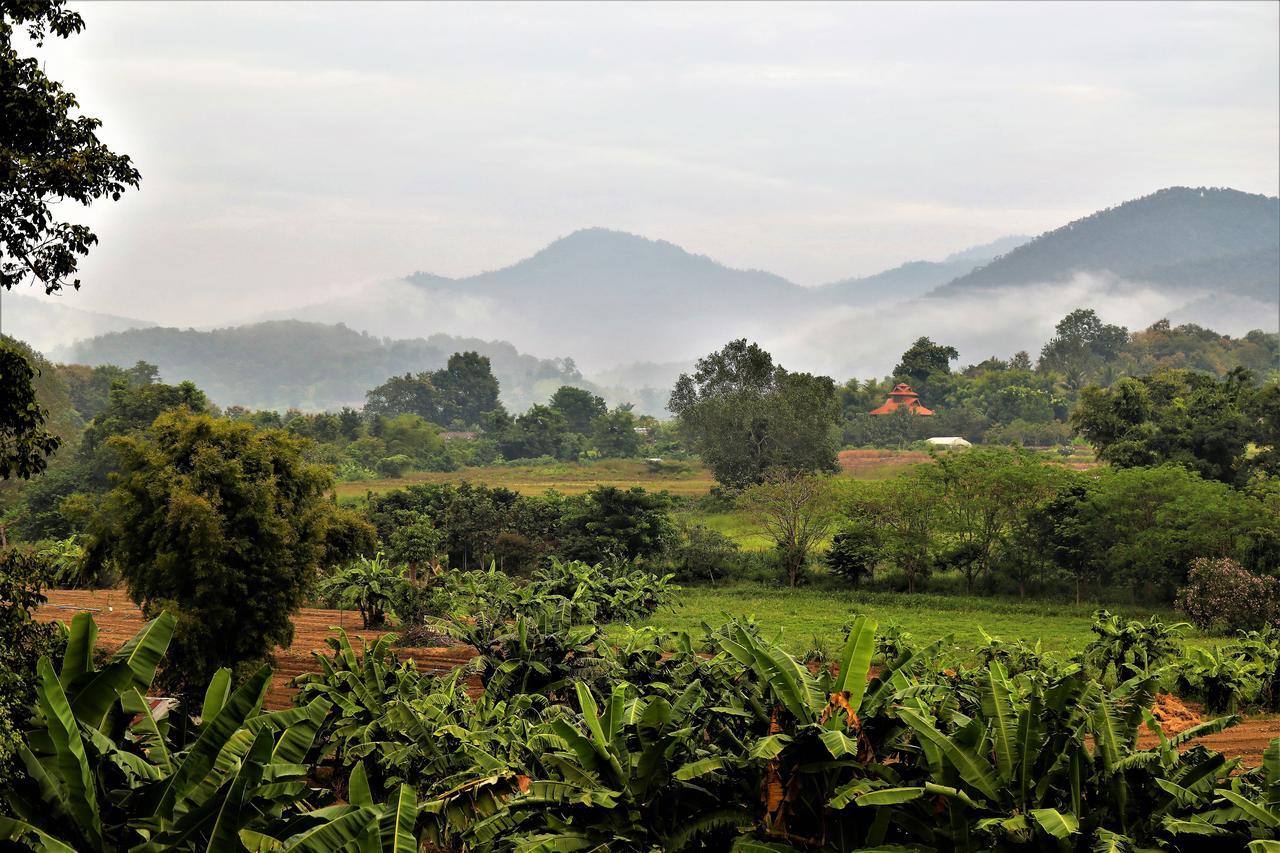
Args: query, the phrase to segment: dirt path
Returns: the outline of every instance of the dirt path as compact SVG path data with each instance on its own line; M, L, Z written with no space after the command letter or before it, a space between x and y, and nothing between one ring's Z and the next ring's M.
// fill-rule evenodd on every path
M350 611L306 608L295 617L295 637L289 649L276 649L276 664L265 704L267 710L278 710L290 707L296 690L288 685L291 680L301 674L320 671L312 652L330 653L326 638L333 636L332 627L343 627L357 649L361 639L371 643L387 631L361 629L359 615ZM98 645L108 651L116 649L140 630L145 621L137 607L122 590L52 590L47 592L48 602L36 612L36 619L69 623L76 612L87 610L92 612L98 627ZM445 672L470 660L476 652L468 646L429 648L396 648L396 655L402 659L412 659L421 672Z

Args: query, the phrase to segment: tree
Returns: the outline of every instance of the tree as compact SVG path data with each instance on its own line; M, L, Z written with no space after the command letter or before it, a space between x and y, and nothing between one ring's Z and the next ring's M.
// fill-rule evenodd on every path
M441 393L435 386L429 374L421 373L414 375L407 373L402 376L394 376L366 393L365 413L372 415L393 416L403 414L413 414L434 422L439 421L442 407Z
M950 361L957 359L960 355L954 347L936 344L930 338L921 336L903 354L900 362L894 369L894 377L917 386L926 386L936 377L950 374Z
M118 436L111 441L121 463L119 472L91 526L86 560L94 569L112 560L127 581L131 597L151 616L168 609L179 617L168 680L182 690L204 684L217 668L265 659L276 645L288 646L292 636L292 614L301 606L307 584L326 560L326 534L334 508L324 496L333 483L326 470L303 460L303 443L280 430L255 431L251 425L179 410L160 415L145 436Z
M26 479L45 470L48 459L61 444L61 439L46 428L48 413L38 402L32 383L35 373L27 359L20 350L6 339L0 339L0 440L0 479L7 479L13 475Z
M1068 387L1079 388L1082 380L1097 375L1101 367L1117 360L1129 338L1128 330L1121 326L1104 324L1093 309L1077 309L1066 316L1055 326L1055 336L1048 341L1042 349L1038 365L1040 371L1056 371L1066 376Z
M70 200L85 205L107 196L116 201L128 187L137 187L141 177L127 156L114 153L95 136L101 120L81 114L76 96L46 76L37 58L20 56L13 46L15 33L25 30L25 40L40 48L50 35L65 39L85 27L81 16L56 0L3 0L0 4L0 98L4 105L4 120L0 124L0 151L4 159L0 172L0 286L7 290L28 281L42 285L48 294L69 286L79 289L80 280L72 278L97 237L87 226L58 220L53 213L57 205Z
M526 412L516 417L512 425L503 432L498 439L498 448L505 459L526 459L547 456L569 461L577 460L582 448L582 438L571 433L565 416L557 410L544 405L534 405Z
M619 560L629 561L656 556L664 550L672 531L667 499L663 495L651 493L638 486L625 490L610 486L598 486L579 497L568 500L561 526L562 536L560 551L566 558L591 563Z
M681 437L702 458L722 485L737 489L761 482L772 468L795 472L835 471L839 436L836 426L841 405L832 379L803 373L790 373L773 363L772 357L757 345L740 338L698 361L693 375L681 374L667 406L677 417Z
M606 403L602 398L586 390L571 386L562 386L551 396L549 407L559 412L565 417L570 431L585 435L590 434L592 422L597 418L605 415L607 411Z
M1248 370L1235 370L1219 383L1213 377L1187 370L1168 369L1140 378L1123 378L1107 390L1093 386L1085 389L1071 419L1076 430L1097 449L1098 457L1118 467L1150 466L1171 462L1181 464L1207 478L1241 485L1251 472L1247 459L1250 442L1265 443L1264 418L1252 418L1246 413L1254 395Z
M950 362L958 357L958 351L953 347L934 343L929 337L920 337L902 354L900 362L894 369L892 381L908 383L921 397L922 403L936 410L951 391L956 381L950 371Z
M811 474L777 470L769 473L763 482L747 488L740 497L740 503L766 535L773 541L790 586L797 586L804 574L811 552L825 537L835 521L835 506L828 479Z
M592 443L596 451L603 457L626 458L634 457L639 453L642 437L636 430L636 420L631 410L631 404L624 404L595 419L592 424Z
M844 512L854 524L871 525L877 529L884 544L884 555L906 575L909 592L914 593L919 582L932 571L937 540L941 532L939 498L933 486L914 476L903 476L880 482L862 482L852 485Z
M445 368L432 373L430 379L440 396L440 423L447 426L457 422L468 425L478 425L485 413L501 408L499 400L499 382L493 375L489 358L472 351L451 354Z

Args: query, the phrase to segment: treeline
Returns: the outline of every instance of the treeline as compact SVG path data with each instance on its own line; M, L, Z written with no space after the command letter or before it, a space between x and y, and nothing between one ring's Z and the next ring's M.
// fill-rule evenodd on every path
M1280 336L1255 330L1242 338L1231 338L1192 324L1173 326L1163 320L1138 333L1102 321L1094 311L1083 309L1074 311L1057 324L1055 333L1036 358L1022 351L1006 359L993 357L955 371L950 364L959 356L955 349L922 336L904 353L892 375L881 380L850 380L840 390L842 443L857 447L898 447L935 435L959 435L974 443L1050 446L1068 444L1075 436L1069 417L1087 386L1109 387L1124 377L1138 377L1169 370L1187 370L1220 379L1243 367L1257 383L1275 377L1280 361ZM897 382L909 382L936 416L918 419L905 412L885 417L866 414L881 404Z

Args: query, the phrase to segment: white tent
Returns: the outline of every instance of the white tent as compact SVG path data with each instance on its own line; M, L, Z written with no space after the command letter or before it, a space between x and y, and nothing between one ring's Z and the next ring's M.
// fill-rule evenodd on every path
M954 436L948 437L934 437L926 439L926 443L932 446L949 449L961 449L968 448L973 445L962 437Z

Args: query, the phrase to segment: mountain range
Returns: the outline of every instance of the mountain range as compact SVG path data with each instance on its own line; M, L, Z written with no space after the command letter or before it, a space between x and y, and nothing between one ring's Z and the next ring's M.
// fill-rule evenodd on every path
M659 409L672 379L700 356L739 336L757 340L789 367L843 377L884 375L914 339L924 334L957 347L964 362L1039 347L1059 318L1077 307L1093 307L1108 321L1140 329L1161 318L1195 323L1232 335L1280 326L1280 199L1227 189L1174 187L1103 210L1032 238L1010 236L933 261L913 261L877 274L805 288L767 271L734 269L670 243L601 228L582 229L507 267L458 279L420 272L358 288L340 299L290 309L265 319L308 321L290 330L289 340L370 333L359 347L344 338L337 351L362 353L351 373L364 383L378 371L424 370L439 365L455 335L471 348L507 346L511 404L533 394L542 377L570 378L580 367L615 399L635 399L645 411ZM235 360L237 348L263 337L259 328L238 338L234 329L186 334L180 347L174 330L118 331L125 318L104 318L116 334L58 350L67 357L85 360L156 361L166 376L204 375L211 390L221 386L243 403L321 406L333 401L354 402L355 385L329 386L317 370L326 360L323 346L298 343L309 357L274 356L256 344L238 358L250 365L260 356L278 359L267 372L280 381L250 402L244 383L251 370L230 369L213 377L209 360ZM23 336L23 325L6 302L6 327ZM343 332L321 331L342 322Z

